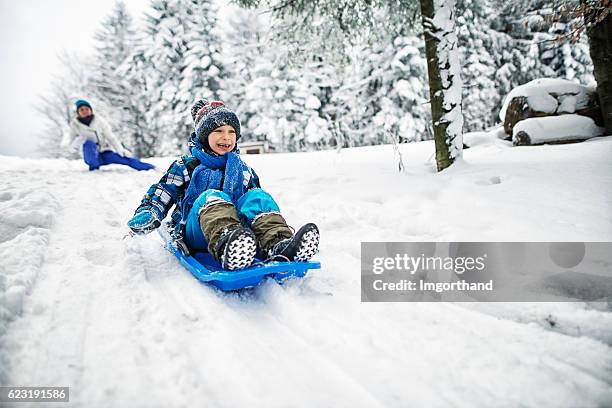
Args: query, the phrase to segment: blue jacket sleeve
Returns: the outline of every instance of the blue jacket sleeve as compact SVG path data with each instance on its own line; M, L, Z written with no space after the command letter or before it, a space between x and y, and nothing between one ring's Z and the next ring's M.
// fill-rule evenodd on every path
M144 196L139 207L134 212L137 213L145 209L154 211L160 220L164 219L173 205L181 200L184 195L185 189L187 185L186 181L189 177L186 166L181 159L177 159L170 167L158 183L152 185L148 190Z

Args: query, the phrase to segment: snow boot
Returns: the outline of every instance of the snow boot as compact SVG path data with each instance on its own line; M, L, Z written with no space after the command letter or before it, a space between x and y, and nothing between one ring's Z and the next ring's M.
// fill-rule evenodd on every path
M230 270L234 270L246 268L253 263L256 253L256 238L252 231L242 226L238 217L234 206L230 203L222 201L212 203L204 207L199 214L199 223L205 238L208 244L208 250L221 265L223 269Z
M319 231L316 225L311 223L305 225L294 234L291 233L291 230L281 215L274 213L269 213L255 219L252 225L261 248L262 254L266 259L271 259L281 261L307 261L318 251L319 235Z
M286 259L290 261L297 261L304 262L310 260L318 251L319 240L320 236L318 228L314 223L308 223L302 227L290 238L284 239L274 245L268 252L268 258L280 260Z
M224 270L234 270L243 269L249 266L253 263L256 253L256 238L252 231L241 226L231 230L229 229L224 230L216 243L214 250L213 255L220 263Z

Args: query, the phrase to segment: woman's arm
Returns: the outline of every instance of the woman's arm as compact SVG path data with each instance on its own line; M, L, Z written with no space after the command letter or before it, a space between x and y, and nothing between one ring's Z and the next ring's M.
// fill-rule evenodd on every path
M100 122L100 129L102 130L103 136L108 142L115 152L123 156L125 156L127 152L112 131L112 129L108 122L101 118L97 118Z
M83 144L83 140L79 136L74 122L71 120L69 131L67 134L65 134L60 144L64 148L70 148L75 150Z

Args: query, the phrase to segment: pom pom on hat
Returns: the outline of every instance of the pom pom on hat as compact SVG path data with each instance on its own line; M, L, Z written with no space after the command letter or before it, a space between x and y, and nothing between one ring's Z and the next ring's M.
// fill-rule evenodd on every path
M194 122L195 124L196 119L196 115L199 110L207 104L208 104L208 101L205 99L200 99L193 105L191 109L191 113L192 119Z

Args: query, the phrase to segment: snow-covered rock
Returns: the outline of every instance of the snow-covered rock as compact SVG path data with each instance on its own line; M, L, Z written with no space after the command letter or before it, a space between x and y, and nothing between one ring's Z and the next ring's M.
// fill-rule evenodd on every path
M512 135L514 127L518 122L530 118L576 113L592 118L597 125L602 125L602 120L594 89L563 79L555 79L543 78L531 81L514 89L506 96L499 115L507 135Z
M584 140L604 134L604 128L597 126L591 118L574 114L568 114L557 116L530 118L520 121L514 126L512 139L514 145L529 145L549 143L558 143Z

